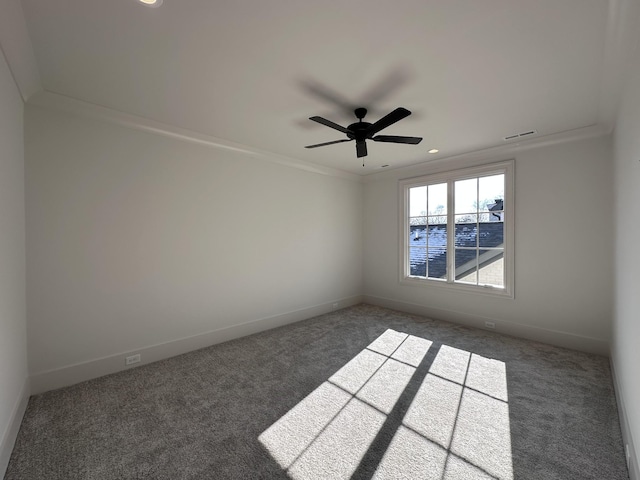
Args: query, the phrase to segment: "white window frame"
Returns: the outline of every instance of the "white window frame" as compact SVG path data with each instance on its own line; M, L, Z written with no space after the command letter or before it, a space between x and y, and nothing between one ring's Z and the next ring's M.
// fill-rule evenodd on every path
M514 217L514 160L500 162L399 180L400 246L400 284L405 285L441 288L456 291L474 293L509 298L514 298ZM472 285L454 281L455 271L454 245L455 237L454 185L455 181L504 173L505 183L504 216L504 288L497 287L490 285ZM447 182L448 203L447 208L447 279L439 279L411 276L409 261L409 217L409 188Z

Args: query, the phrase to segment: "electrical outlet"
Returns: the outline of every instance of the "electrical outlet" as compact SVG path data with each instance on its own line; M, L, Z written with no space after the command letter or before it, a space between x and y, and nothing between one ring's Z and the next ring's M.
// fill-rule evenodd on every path
M134 354L136 355L129 356L125 358L125 365L128 366L133 364L138 363L141 361L141 355L139 354Z
M491 329L495 329L495 322L485 321L485 327Z

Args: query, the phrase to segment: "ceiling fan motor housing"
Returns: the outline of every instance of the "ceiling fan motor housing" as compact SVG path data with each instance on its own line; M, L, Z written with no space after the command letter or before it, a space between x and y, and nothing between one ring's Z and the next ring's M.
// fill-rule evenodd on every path
M348 126L348 130L351 131L346 134L349 138L354 139L357 141L362 141L368 138L368 134L367 130L371 125L371 123L365 122L359 121L361 122L354 123Z

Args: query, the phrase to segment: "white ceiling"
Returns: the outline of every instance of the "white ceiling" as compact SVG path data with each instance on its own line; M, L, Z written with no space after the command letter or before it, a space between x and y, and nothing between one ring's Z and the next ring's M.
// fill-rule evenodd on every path
M148 8L133 0L21 0L44 90L254 149L358 174L377 172L384 163L394 168L503 144L505 135L535 129L541 137L593 125L601 121L600 103L606 89L605 59L611 35L608 0L426 0L325 2L269 0L165 0L161 8ZM420 146L370 143L364 169L356 156L353 141L311 150L306 145L345 138L342 134L307 119L317 114L345 126L356 120L348 111L351 106L365 106L371 111L366 119L372 122L400 105L414 114L380 133L425 137ZM435 156L426 152L434 147L442 152Z

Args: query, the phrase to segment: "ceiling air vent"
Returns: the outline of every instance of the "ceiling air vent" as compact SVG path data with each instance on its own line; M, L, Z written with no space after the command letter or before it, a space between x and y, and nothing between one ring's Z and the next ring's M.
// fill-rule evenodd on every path
M537 134L537 130L530 130L523 132L514 134L504 137L505 142L506 141L511 141L509 140L519 139L523 137L533 136L533 135Z

